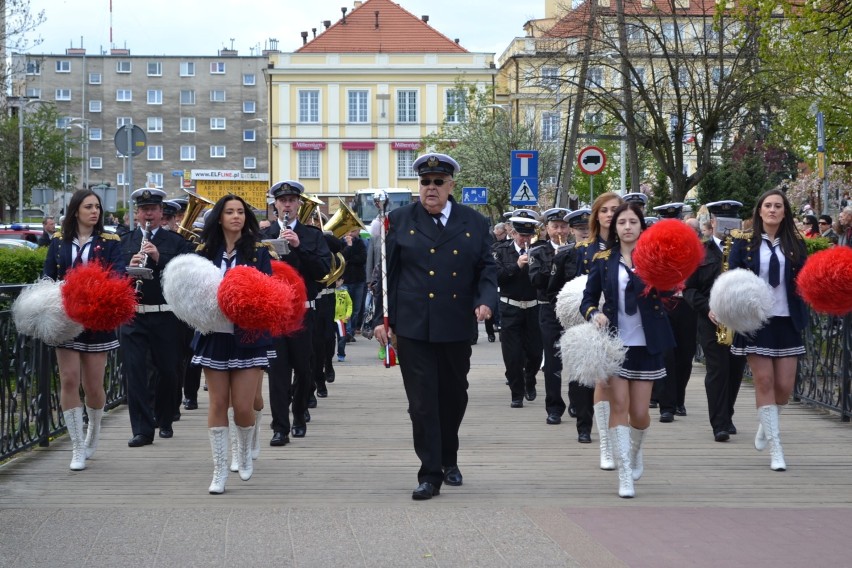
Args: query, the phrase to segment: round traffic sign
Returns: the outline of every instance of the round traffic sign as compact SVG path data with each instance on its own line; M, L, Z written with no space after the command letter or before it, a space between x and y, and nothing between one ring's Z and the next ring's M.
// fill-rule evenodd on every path
M601 148L594 146L588 146L579 151L577 160L579 168L585 173L589 175L595 175L600 173L604 168L606 164L606 156L604 152Z
M137 125L125 124L118 129L115 135L114 140L116 148L121 155L127 156L132 152L132 156L137 156L145 150L147 141L145 132Z

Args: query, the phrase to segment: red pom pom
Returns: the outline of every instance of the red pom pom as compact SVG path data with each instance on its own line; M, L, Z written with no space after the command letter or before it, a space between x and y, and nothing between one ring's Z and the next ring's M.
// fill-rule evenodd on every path
M62 288L63 305L69 318L91 331L110 331L131 320L136 314L137 298L128 278L111 272L98 262L92 262L72 269L67 272Z
M641 234L632 256L637 273L647 286L662 290L670 290L682 288L684 282L699 266L704 257L705 250L695 231L684 223L673 219L668 219L656 223Z
M306 311L307 291L303 280L298 271L289 264L283 261L272 260L273 277L279 280L287 288L287 293L277 300L276 307L279 311L279 315L282 319L282 335L291 335L300 330L303 325L304 315Z
M281 335L287 332L291 333L297 328L293 322L294 312L292 305L293 290L281 279L264 274L252 267L246 266L238 266L227 271L218 289L217 299L224 315L235 324L248 331L266 331L274 335ZM302 298L300 312L303 317L305 310L305 300Z
M852 248L844 246L837 246L818 252L809 257L796 280L799 293L804 300L818 312L839 316L844 316L852 311Z

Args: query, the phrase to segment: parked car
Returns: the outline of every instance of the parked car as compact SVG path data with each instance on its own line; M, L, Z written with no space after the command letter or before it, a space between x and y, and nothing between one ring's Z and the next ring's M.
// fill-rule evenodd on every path
M7 239L19 239L28 241L35 244L37 243L39 238L43 233L43 229L41 225L30 225L14 223L10 225L6 224L0 225L0 238Z
M0 248L11 248L9 249L22 248L36 249L39 247L34 243L29 241L21 238L10 238L0 237Z

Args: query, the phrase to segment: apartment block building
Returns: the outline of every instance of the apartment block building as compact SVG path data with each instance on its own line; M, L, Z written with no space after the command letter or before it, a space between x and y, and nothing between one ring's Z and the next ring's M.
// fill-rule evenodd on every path
M237 50L222 50L213 56L132 55L128 49L114 49L107 53L91 54L80 48L68 48L64 54L12 54L12 95L53 102L61 115L56 127L66 129L74 154L85 159L80 170L73 172L75 187L105 183L129 191L125 159L117 153L114 137L119 128L128 124L138 125L146 134L147 145L143 153L133 159L133 185L140 188L148 179L172 196L179 196L185 172L196 170L224 170L268 175L268 152L267 93L262 72L269 62L269 52L251 56L239 56Z

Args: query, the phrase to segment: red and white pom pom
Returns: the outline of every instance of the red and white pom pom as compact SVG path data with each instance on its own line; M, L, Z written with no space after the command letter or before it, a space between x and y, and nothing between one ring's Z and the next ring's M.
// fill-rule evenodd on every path
M127 276L114 274L96 261L68 270L61 290L64 308L70 318L92 331L111 331L128 322L135 317L137 300L135 292Z
M768 322L773 305L773 298L770 286L749 270L739 268L726 271L717 278L711 289L709 304L710 310L713 311L718 322L740 334L749 335L761 328Z
M704 257L705 250L695 231L683 222L671 218L657 222L641 234L632 255L632 259L637 273L647 286L663 291L682 288L684 282L699 266Z
M607 382L609 377L617 375L626 357L627 349L618 335L598 328L596 324L587 322L569 328L562 335L559 342L563 368L563 373L567 378L569 382L576 382L582 385L593 388L597 382Z
M71 340L83 331L83 326L69 318L63 307L61 288L63 283L44 278L29 286L22 291L11 307L12 314L16 329L21 334L36 338L51 346L59 345Z
M272 260L273 277L281 281L286 290L284 297L278 299L274 309L279 310L279 315L282 319L282 335L291 335L301 329L303 325L304 315L306 311L307 294L305 284L299 272L285 261Z
M196 254L183 254L172 259L165 267L161 280L163 295L177 317L202 334L217 332L233 332L233 324L225 316L219 306L217 295L222 276L220 269L209 260Z
M837 246L821 251L809 256L796 281L799 293L806 302L817 312L838 316L844 316L852 311L852 248L844 246Z
M295 327L293 319L295 313L291 308L293 290L279 278L267 275L249 266L237 266L227 271L218 289L218 299L220 307L227 318L245 330L268 332L274 335L281 335ZM301 305L301 313L304 314L305 307L304 300Z

